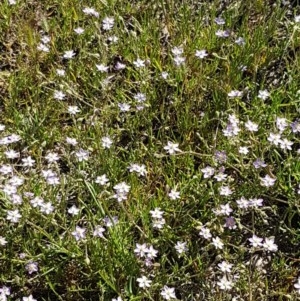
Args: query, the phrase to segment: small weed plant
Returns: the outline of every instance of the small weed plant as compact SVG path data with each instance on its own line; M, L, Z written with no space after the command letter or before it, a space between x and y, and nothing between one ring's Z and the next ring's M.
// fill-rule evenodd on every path
M89 0L1 0L0 7L0 265L0 300L38 301L47 300L157 301L164 300L200 301L277 301L300 300L300 10L298 1L251 0Z

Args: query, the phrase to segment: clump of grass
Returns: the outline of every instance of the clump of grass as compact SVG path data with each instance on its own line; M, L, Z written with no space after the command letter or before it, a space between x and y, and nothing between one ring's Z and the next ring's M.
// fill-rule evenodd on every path
M295 3L287 1L182 1L99 1L92 4L87 1L35 1L5 0L0 6L1 21L0 56L1 123L0 128L0 192L1 300L113 300L297 300L300 292L299 258L300 132L299 107L299 9Z

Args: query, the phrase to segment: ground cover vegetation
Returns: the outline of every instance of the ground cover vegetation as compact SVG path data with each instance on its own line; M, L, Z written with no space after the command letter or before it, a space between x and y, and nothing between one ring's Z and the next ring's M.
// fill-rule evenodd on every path
M83 0L2 0L0 6L0 161L0 300L72 300L136 301L149 300L233 300L297 300L300 295L300 118L299 60L300 56L300 8L297 1L246 0L242 1L150 0Z

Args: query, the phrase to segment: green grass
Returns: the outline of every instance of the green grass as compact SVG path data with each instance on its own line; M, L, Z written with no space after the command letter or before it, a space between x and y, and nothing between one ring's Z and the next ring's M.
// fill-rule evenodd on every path
M298 300L300 291L294 286L299 276L300 173L299 106L299 70L300 24L294 21L300 10L296 0L285 6L279 1L223 1L143 1L73 1L69 0L21 1L14 5L5 0L0 5L0 113L3 129L0 133L0 203L0 236L6 240L0 243L0 286L11 288L6 300L104 300L169 300L162 294L164 286L174 289L177 300L249 301L260 300ZM137 256L136 244L147 244L159 252L149 261ZM123 182L130 186L121 203L116 200L116 185ZM239 208L237 200L263 199L262 206L248 205L247 209ZM160 229L155 228L151 213L157 207L163 212ZM176 67L174 47L182 48L184 63ZM102 21L107 17L115 18L112 30L104 30ZM282 139L276 146L268 140L270 133L280 133ZM180 151L170 154L165 147L169 142L177 143ZM254 235L264 239L261 245L253 248L249 240ZM231 272L222 272L218 265L224 260L232 265ZM2 139L12 134L19 135L20 141L8 144ZM146 276L151 282L147 288L139 287L140 276ZM262 182L266 174L277 181L266 188ZM225 227L226 219L233 216L236 226L233 230ZM105 186L97 183L96 178L105 174L110 181ZM142 175L130 171L132 163L147 171ZM258 130L250 132L245 124L250 120L258 125ZM21 217L14 223L7 217L16 209ZM58 153L59 159L51 164L47 160L48 153ZM92 6L100 16L87 15L82 10ZM92 234L98 225L104 228L103 238ZM178 242L186 242L186 247L181 255L175 247ZM198 234L204 228L210 229L211 237L207 239ZM85 230L82 239L75 240L75 228ZM206 50L208 55L201 59L195 57L196 50ZM233 135L234 123L227 123L236 115L239 130ZM216 154L221 151L226 152L227 160L220 163ZM225 274L230 284L225 290L219 282ZM255 168L253 164L260 157L268 166ZM206 178L204 169L208 166L214 168L214 175ZM76 55L71 59L63 58L65 51L75 50ZM20 156L12 160L5 154L12 149ZM229 30L229 37L217 37L218 30ZM107 149L101 140L108 136L113 144ZM89 153L82 162L77 155L80 149ZM229 186L233 194L223 196L220 189ZM219 249L213 244L217 236L225 244ZM240 98L227 96L233 90L242 91ZM140 102L135 99L136 93L143 93L147 100ZM27 264L34 262L38 268L30 274ZM35 206L32 200L37 197L44 199L42 205ZM29 168L24 160L29 156L36 162ZM228 175L222 182L213 177L219 173ZM56 90L66 94L62 100L55 99ZM227 214L219 211L227 204L233 210ZM98 72L96 65L108 66L107 72ZM145 67L135 67L136 59L144 60ZM75 216L67 211L74 205L79 209ZM169 194L177 190L181 196L174 200ZM72 116L69 111L75 105L80 111ZM122 71L115 68L118 62L127 65ZM124 103L131 106L124 113L119 106ZM292 142L291 149L285 149L284 139ZM248 154L240 154L239 147L248 147ZM224 18L225 25L216 24L216 17ZM14 176L22 178L25 182L17 186ZM66 142L67 137L76 139L76 146ZM281 131L278 118L284 118L285 125ZM270 95L264 99L259 96L264 89ZM79 27L85 30L80 36L73 30ZM269 237L272 241L269 249L263 244ZM244 46L234 42L240 37L244 38ZM42 36L50 36L50 42L42 43ZM65 70L65 76L57 75L57 69ZM48 47L48 52L40 50L41 43ZM114 42L108 41L113 35L119 39ZM53 176L42 175L51 170ZM169 72L165 79L161 72ZM230 137L225 136L227 127Z

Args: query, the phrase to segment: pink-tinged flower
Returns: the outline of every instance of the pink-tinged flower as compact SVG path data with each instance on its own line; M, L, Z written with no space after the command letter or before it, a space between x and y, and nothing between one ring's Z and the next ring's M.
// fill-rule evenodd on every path
M85 231L86 233L86 229L78 226L77 225L75 229L71 234L73 235L76 240L77 241L78 241L85 238L86 236Z
M30 262L26 264L25 268L27 272L31 275L33 273L38 271L38 263L36 262L30 261Z

